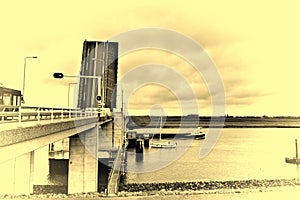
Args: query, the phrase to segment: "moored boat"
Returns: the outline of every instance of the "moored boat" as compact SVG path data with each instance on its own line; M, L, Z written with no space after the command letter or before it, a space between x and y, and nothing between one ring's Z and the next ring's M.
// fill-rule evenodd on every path
M205 139L206 134L205 131L203 131L202 127L198 127L198 128L194 130L190 133L185 136L192 137L194 137L196 139Z
M150 147L153 148L176 148L177 144L177 143L171 140L162 140L161 138L162 120L162 116L160 120L159 138L158 140L154 140L153 137L150 142Z
M300 164L300 159L298 158L287 158L286 156L285 161L287 163L296 164Z
M151 141L150 146L153 148L176 148L177 145L176 142L171 141L167 140L166 141L162 140L157 140L159 141Z
M292 158L287 158L286 156L285 161L287 163L294 164L298 164L296 165L300 164L300 160L298 156L298 150L297 139L295 139L296 154L296 157Z

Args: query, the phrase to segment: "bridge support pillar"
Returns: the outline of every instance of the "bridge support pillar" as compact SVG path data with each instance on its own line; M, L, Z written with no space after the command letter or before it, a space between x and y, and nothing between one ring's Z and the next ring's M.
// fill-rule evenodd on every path
M106 123L102 125L101 126L102 131L105 135L106 136L108 141L106 142L109 142L112 148L113 146L114 148L114 136L113 127L113 123L111 122L107 122L109 123Z
M75 135L70 137L69 148L69 162L68 185L68 193L70 194L74 193L91 192L97 192L98 188L98 159L97 155L98 151L98 128L95 127L87 131L80 133L80 135Z
M1 182L6 184L1 185L0 190L0 194L11 194L20 195L22 194L27 195L33 193L33 180L34 156L34 152L32 151L33 152L26 153L13 159L0 163L0 172Z
M49 146L47 145L45 146L40 148L34 151L34 171L33 178L34 176L33 183L35 185L46 185L48 184L49 166Z

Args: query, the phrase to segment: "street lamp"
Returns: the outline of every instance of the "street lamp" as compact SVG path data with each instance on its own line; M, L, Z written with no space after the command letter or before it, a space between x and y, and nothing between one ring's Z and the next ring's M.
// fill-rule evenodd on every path
M96 99L99 101L102 99L101 90L101 76L90 76L82 75L78 76L70 75L64 75L63 73L57 72L53 74L53 77L57 79L61 79L65 77L72 78L87 78L98 79L98 95ZM103 108L103 102L102 104L102 110Z
M24 59L24 64L23 79L23 84L22 97L21 95L22 100L21 98L22 103L26 102L24 100L25 86L25 82L26 68L26 60L31 58L34 59L39 58L36 56L26 56Z
M124 102L124 89L122 84L115 84L116 92L116 105L117 109L119 107L119 103L121 103L120 108L120 110L122 118L122 126L121 124L124 133L123 134L123 141L125 145L126 139L126 129L127 131L126 122L126 112ZM118 96L120 96L119 87L121 91L121 102L118 103L118 98L119 100Z
M76 83L69 83L68 88L68 110L70 108L69 104L70 94L70 86L73 85L78 84Z

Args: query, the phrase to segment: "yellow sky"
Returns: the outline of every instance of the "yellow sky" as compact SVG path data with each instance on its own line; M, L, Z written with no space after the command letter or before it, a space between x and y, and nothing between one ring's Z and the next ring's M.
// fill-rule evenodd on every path
M79 74L82 46L84 40L105 40L123 32L139 28L156 27L169 29L185 35L198 42L204 49L216 65L224 84L226 95L226 112L231 115L300 115L298 88L299 82L300 62L298 54L300 29L298 23L300 18L298 1L260 1L256 0L248 1L174 1L95 1L18 1L13 0L1 2L0 11L1 28L0 43L0 82L8 88L22 89L24 57L35 55L40 58L27 60L25 99L28 105L67 107L67 99L68 83L75 80L55 80L51 77L53 72L62 71L68 74ZM166 52L142 51L133 53L120 59L120 77L133 67L151 62L162 63L182 74L194 90L199 101L200 114L211 115L211 103L206 85L201 75L193 73L193 69L185 60ZM130 99L131 113L146 113L151 102L140 102L143 98L148 99L167 89L156 86L150 89L141 87ZM178 112L178 103L174 99L174 93L163 92L162 99L170 100L165 107L172 114ZM160 100L156 98L155 104Z

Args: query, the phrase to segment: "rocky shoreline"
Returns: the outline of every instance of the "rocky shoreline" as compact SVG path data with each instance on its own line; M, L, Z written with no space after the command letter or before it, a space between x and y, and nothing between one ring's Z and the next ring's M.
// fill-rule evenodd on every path
M121 183L119 187L119 192L117 196L121 197L140 196L151 196L156 195L160 196L171 195L183 195L206 194L222 194L233 193L256 192L265 192L274 190L276 188L292 187L300 190L300 179L287 179L265 180L258 180L255 179L251 180L246 180L224 181L210 181L188 182L157 183L133 183L127 184ZM51 193L47 194L19 195L6 195L0 196L0 199L54 199L69 198L73 199L92 198L103 199L101 198L109 199L105 193L89 192L90 193L66 194L55 194Z
M271 187L290 186L300 186L300 179L288 179L266 180L260 180L252 179L254 180L249 180L227 181L210 181L188 182L183 182L161 183L140 183L120 184L119 188L120 192L124 191L125 192L136 192L157 191L192 191L207 190L230 189L250 189L267 188Z
M19 195L4 195L0 196L0 199L54 199L69 198L73 199L92 198L103 198L107 196L103 193L93 192L87 192L89 193L85 193L67 194L58 193L60 194L53 193L43 194Z

